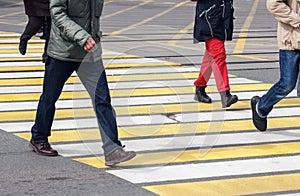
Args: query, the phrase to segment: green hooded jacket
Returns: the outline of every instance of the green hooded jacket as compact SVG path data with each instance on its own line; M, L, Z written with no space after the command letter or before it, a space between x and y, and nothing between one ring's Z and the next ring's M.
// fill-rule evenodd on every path
M50 10L52 22L51 30L47 53L51 57L59 60L68 61L73 61L77 62L86 61L92 62L100 60L102 51L100 41L102 34L100 30L100 18L103 8L103 0L50 0ZM92 37L96 42L98 46L96 51L88 53L82 48L89 37Z

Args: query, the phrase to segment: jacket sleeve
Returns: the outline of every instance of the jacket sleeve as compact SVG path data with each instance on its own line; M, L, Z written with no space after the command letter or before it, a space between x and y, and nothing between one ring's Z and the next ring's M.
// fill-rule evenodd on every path
M68 39L77 43L82 47L83 47L88 38L92 36L87 32L79 25L70 18L67 14L67 0L50 0L50 8L51 18L53 22L54 25L59 29L60 33Z
M300 26L300 16L294 11L289 7L286 0L267 0L267 8L271 13L278 21L289 25L295 28L299 28Z

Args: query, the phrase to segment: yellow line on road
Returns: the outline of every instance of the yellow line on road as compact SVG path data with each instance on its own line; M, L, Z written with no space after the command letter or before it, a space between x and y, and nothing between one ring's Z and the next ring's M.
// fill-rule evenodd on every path
M152 186L148 186L142 187L159 195L249 195L259 195L265 193L268 195L276 194L276 192L283 192L285 191L293 193L293 190L297 191L297 194L300 189L300 173L295 173L291 174L287 174L262 176L243 178L228 179L197 182L170 184Z
M254 17L258 6L259 0L255 0L253 4L252 8L242 27L241 31L238 37L241 37L237 39L237 42L233 53L242 53L246 42L245 36L246 38L248 34L247 32L248 30L249 29Z
M222 133L240 131L244 131L244 132L256 130L251 120L231 120L233 121L215 122L205 122L182 124L172 124L150 125L133 126L119 127L119 136L121 139L124 138L147 137L152 136L171 136L185 134L194 134L217 133ZM53 131L49 139L50 142L68 142L75 141L92 140L96 140L100 138L99 134L99 130L95 128L95 129L62 130ZM282 129L295 128L300 127L300 117L284 117L280 118L268 118L268 130L281 128ZM14 134L20 137L29 140L31 136L29 132L23 132Z
M111 14L105 15L101 17L102 20L106 18L108 18L122 13L127 12L133 9L135 9L142 6L150 3L154 1L152 0L147 0L137 5L124 9L121 10L113 13Z
M45 70L44 66L17 66L19 67L14 66L14 62L11 62L11 65L13 66L1 67L0 68L0 72L13 72L30 71L43 71ZM0 86L4 86L7 84L3 83L2 84L0 84ZM18 81L18 79L15 79L13 80ZM1 83L1 81L5 81L3 80L0 81L0 82ZM34 59L32 60L36 60L37 59ZM1 58L0 61L1 63ZM42 60L40 59L39 59L38 60Z
M128 30L132 29L136 27L144 24L148 22L164 15L175 9L188 3L190 2L188 1L184 1L180 3L179 3L172 7L158 14L157 14L154 16L146 19L134 24L120 30L116 31L113 32L108 35L116 35Z
M119 164L120 167L125 166L140 166L152 164L158 164L162 165L170 163L185 163L197 161L208 161L224 159L245 158L262 156L290 154L296 153L300 153L300 142L281 142L283 143L269 144L265 144L241 146L228 147L216 148L212 148L208 150L203 154L201 153L201 149L193 150L170 151L166 151L151 153L138 153L135 158L125 163ZM75 158L74 160L90 165L97 168L107 168L104 164L104 157L95 157L79 158ZM173 195L172 192L158 192L161 194ZM152 189L160 187L161 188L167 186L165 185L161 186L153 186ZM151 186L146 188L151 190ZM178 194L181 195L190 195L188 194ZM170 184L166 185L169 186ZM176 184L173 185L176 186Z
M21 12L15 12L3 15L0 16L0 18L4 18L8 16L12 16L17 15L24 14L24 11L19 11Z
M237 57L245 59L250 59L252 60L265 61L269 59L258 57L260 56L254 55L256 56L252 55L234 55L232 56ZM273 59L277 59L275 58L270 58Z
M191 23L184 28L179 31L179 33L174 36L173 36L172 40L167 43L167 45L172 46L174 46L178 41L179 40L187 34L185 33L188 33L189 32L192 27L193 29L194 22Z
M6 58L0 58L0 62L7 62L11 61L13 64L13 61L41 61L42 59L42 57L10 57ZM11 71L9 70L20 69L18 68L20 67L15 68L17 67L0 67L0 71ZM22 69L24 68L24 67L19 68Z
M4 50L0 50L0 54L14 54L12 53L18 54L19 52L19 50L15 49L6 49ZM39 49L27 49L27 53L42 53L43 51L43 49L41 48ZM2 59L1 57L0 59Z

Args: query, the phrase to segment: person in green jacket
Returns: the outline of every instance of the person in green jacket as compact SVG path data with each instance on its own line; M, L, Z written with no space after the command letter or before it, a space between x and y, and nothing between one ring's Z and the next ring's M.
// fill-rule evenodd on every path
M47 138L51 135L51 128L53 121L55 110L55 104L61 94L64 84L75 70L80 79L90 95L96 115L103 144L102 146L104 153L106 166L113 166L118 163L132 159L137 154L133 151L124 151L122 145L118 138L118 133L116 120L112 106L106 75L102 59L102 51L100 43L101 35L99 20L103 9L103 0L89 0L85 1L79 0L50 0L50 10L52 21L49 43L47 52L49 56L45 65L45 73L43 85L43 91L38 105L35 122L31 130L32 137L29 145L33 151L40 155L51 156L57 156L58 152L51 148Z

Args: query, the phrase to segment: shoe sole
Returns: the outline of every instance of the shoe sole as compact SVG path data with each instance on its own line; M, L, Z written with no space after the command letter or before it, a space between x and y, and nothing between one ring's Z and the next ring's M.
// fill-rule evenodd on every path
M38 152L38 151L34 146L34 144L33 146L30 142L29 145L29 146L32 150L34 152L39 155L44 156L58 156L58 153L48 154Z
M135 157L136 155L136 153L133 153L129 155L126 157L122 157L124 158L114 161L104 163L106 164L104 165L112 167L119 163L127 161Z

